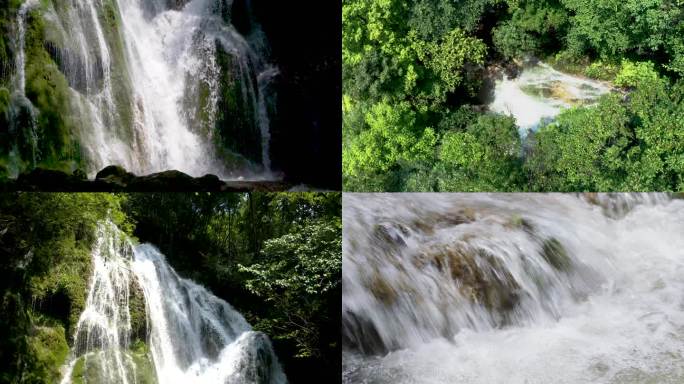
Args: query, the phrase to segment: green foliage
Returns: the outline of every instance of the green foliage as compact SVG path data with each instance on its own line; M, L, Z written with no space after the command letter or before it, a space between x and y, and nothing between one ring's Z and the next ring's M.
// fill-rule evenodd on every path
M595 109L573 109L562 113L555 122L542 128L534 137L535 143L533 153L528 159L527 167L533 176L534 189L568 191L576 190L583 191L597 191L616 190L619 186L618 182L624 175L624 159L632 141L630 137L631 133L627 127L628 117L625 108L620 105L618 96L610 96L603 100Z
M0 383L51 383L59 381L59 368L64 362L76 322L84 307L91 266L91 251L98 222L108 218L127 233L158 245L178 272L204 285L239 309L258 328L269 332L287 374L293 381L302 379L299 369L326 382L338 378L339 372L339 305L341 273L341 193L170 194L152 193L124 195L88 193L0 194L0 272L4 278L0 282ZM133 283L129 302L132 337L125 364L136 364L135 377L129 377L129 382L154 383L154 371L145 341L147 337L146 310L140 287ZM101 381L101 360L108 351L89 353L75 362L72 378L75 383Z
M515 58L527 55L537 55L547 50L555 48L560 45L559 38L564 34L567 27L569 18L568 11L556 1L527 0L514 3L510 6L511 17L493 30L493 41L498 50L507 58Z
M682 189L684 147L682 143L684 127L680 118L684 105L682 84L671 86L659 78L651 79L647 76L641 81L635 83L637 87L626 104L616 94L603 98L595 108L568 110L561 114L557 121L543 128L533 137L534 145L526 160L525 166L533 189L543 191L661 191Z
M588 77L599 80L610 81L614 80L617 74L620 69L620 66L611 63L607 63L600 61L595 61L585 68L584 74Z
M61 378L61 373L59 369L66 359L69 349L66 341L64 328L60 326L53 327L35 326L27 339L29 358L29 363L32 369L27 369L23 381L29 383L51 383L58 382Z
M684 8L681 0L536 0L478 1L414 0L403 2L388 0L344 0L343 5L343 159L344 189L354 191L422 191L621 190L633 188L649 190L681 189L680 121L673 116L681 112L677 81L684 72ZM566 72L610 82L622 89L600 101L598 106L587 106L564 112L558 119L521 143L511 119L482 115L483 110L467 107L481 101L471 98L480 89L484 62L517 61L529 55L538 57Z
M0 283L0 290L3 294L0 334L0 371L12 384L20 380L19 372L30 372L31 379L23 382L51 383L56 381L58 367L64 360L66 353L66 340L70 340L79 315L84 306L88 277L91 269L90 251L97 222L109 217L122 228L130 231L131 226L121 209L121 204L125 197L104 194L52 193L16 193L0 195L0 249L3 253L0 263L0 270L4 278Z
M426 161L432 157L436 138L434 130L430 128L424 129L422 133L415 131L417 117L408 104L403 103L398 106L393 106L386 103L379 103L371 107L365 118L368 129L351 138L348 147L343 156L343 165L345 176L352 177L362 174L381 174L403 163Z
M292 382L318 376L322 383L339 379L339 343L340 251L341 194L337 193L317 193L183 194L144 193L130 195L125 209L136 224L135 235L142 240L157 245L177 272L205 286L218 296L225 298L259 329L267 332L274 341L276 351L288 377Z
M435 167L438 189L442 191L487 191L499 189L509 190L517 188L521 181L520 162L521 150L517 127L512 118L493 115L482 115L464 131L455 131L449 132L443 137L439 155L439 160Z
M325 304L321 297L335 295L336 289L340 286L341 266L341 219L310 222L280 237L267 240L262 251L266 263L257 263L250 266L240 266L241 271L251 276L244 284L253 293L263 298L272 305L276 316L261 320L255 327L280 339L291 340L297 345L297 357L319 356L322 352L320 346L321 322L329 321L326 311Z
M659 76L655 69L654 64L650 62L641 62L635 63L627 60L623 60L621 68L615 77L614 84L623 87L634 87L640 84L651 84L660 81Z

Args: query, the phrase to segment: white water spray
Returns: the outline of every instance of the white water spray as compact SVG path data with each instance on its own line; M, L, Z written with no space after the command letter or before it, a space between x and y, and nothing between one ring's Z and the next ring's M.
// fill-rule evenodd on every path
M344 195L343 296L344 383L540 383L677 383L684 379L684 249L684 202L661 195L624 195L498 194L362 195Z
M544 122L554 118L563 110L574 106L591 104L596 101L599 96L610 91L609 87L601 82L569 75L555 70L545 63L540 63L533 66L524 68L519 76L514 79L505 78L496 82L494 93L494 99L489 106L491 111L513 116L520 129L520 133L523 138L528 132L537 128Z
M74 344L68 364L64 366L62 384L71 383L76 377L104 384L149 382L166 383L286 384L287 382L267 336L253 330L241 315L227 303L193 282L179 277L167 263L163 255L154 247L146 244L133 247L125 235L111 223L105 222L98 227L96 244L93 251L93 271L86 306L80 317L76 330ZM131 347L130 287L134 282L140 286L144 298L148 321L148 344L151 356L136 356ZM150 377L144 375L146 368L143 361L152 366Z

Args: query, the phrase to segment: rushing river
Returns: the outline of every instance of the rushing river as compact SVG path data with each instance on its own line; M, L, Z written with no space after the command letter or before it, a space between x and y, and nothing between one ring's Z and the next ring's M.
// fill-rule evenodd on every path
M599 96L610 91L609 87L601 82L566 74L555 70L550 65L539 63L523 69L520 75L514 79L504 78L496 82L494 93L494 99L488 107L491 111L513 116L520 129L521 136L525 137L530 130L534 130L545 121L552 120L563 110L574 106L587 105L596 101Z
M458 383L508 384L583 383L684 383L684 201L657 194L576 195L564 194L344 194L343 291L343 383L410 383L415 384Z

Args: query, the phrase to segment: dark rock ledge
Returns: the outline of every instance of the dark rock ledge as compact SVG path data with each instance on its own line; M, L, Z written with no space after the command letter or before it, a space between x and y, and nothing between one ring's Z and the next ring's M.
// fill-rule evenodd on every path
M134 192L236 192L259 191L281 191L289 189L290 185L281 181L244 181L236 180L224 181L213 175L206 175L202 177L195 178L179 171L171 170L144 176L137 176L118 166L109 166L98 172L94 180L89 180L83 172L78 170L71 174L59 171L37 168L27 173L23 173L16 179L0 180L0 191L41 191L64 192L115 192L119 191Z

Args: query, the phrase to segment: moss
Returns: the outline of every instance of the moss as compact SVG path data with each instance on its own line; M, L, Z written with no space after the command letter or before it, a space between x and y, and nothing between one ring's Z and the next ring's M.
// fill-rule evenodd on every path
M503 226L509 229L521 229L531 234L535 231L534 226L531 221L527 219L516 214L513 214L509 219Z
M45 167L50 168L54 167L61 168L63 163L80 162L80 155L76 137L73 134L75 128L69 105L70 95L67 81L44 47L44 21L39 11L35 10L28 14L26 36L26 95L33 104L39 111L36 123L40 133L39 148Z
M61 365L65 362L69 349L66 340L64 328L60 326L49 327L43 326L35 326L28 338L29 354L32 360L32 368L29 373L29 380L26 382L46 382L44 383L58 382L61 376L59 369Z
M4 135L9 134L7 130L10 124L10 116L11 98L10 91L4 87L0 87L0 135L3 135L3 139L5 138ZM5 145L5 140L3 140L3 149Z
M201 78L196 76L192 76L188 74L185 81L186 87L182 101L183 105L183 109L187 117L189 125L194 132L205 138L211 137L212 132L215 122L214 109L210 84Z
M138 342L132 346L130 350L124 352L124 363L126 366L127 378L128 382L139 384L157 384L155 369L153 365L148 346L143 342ZM96 351L87 354L78 358L75 363L71 376L71 380L73 384L80 384L105 382L102 376L103 368L103 360L111 358L111 351Z
M252 100L245 99L242 93L241 82L250 80L240 76L239 66L234 56L223 49L221 44L217 42L216 56L220 71L220 97L218 105L217 129L220 134L217 138L219 146L224 146L230 150L240 154L248 159L258 162L261 160L261 139L259 129L254 114L255 107ZM252 77L251 81L256 85L256 81L253 74L245 74Z
M101 359L101 353L90 353L80 357L77 360L72 371L71 380L73 384L85 384L91 382L99 382L101 378L100 376L102 372Z
M130 355L135 366L135 383L140 384L153 384L157 383L155 370L149 349L146 343L139 341L132 346Z
M129 303L131 329L132 341L134 342L146 340L147 336L147 318L146 309L143 291L136 278L131 283Z
M100 20L109 49L112 62L110 75L111 79L112 90L117 109L118 116L118 132L122 138L131 142L135 140L134 127L134 103L132 97L132 83L127 71L128 64L126 60L124 42L121 27L120 13L116 1L112 0L105 0L103 3L103 12L100 13Z

